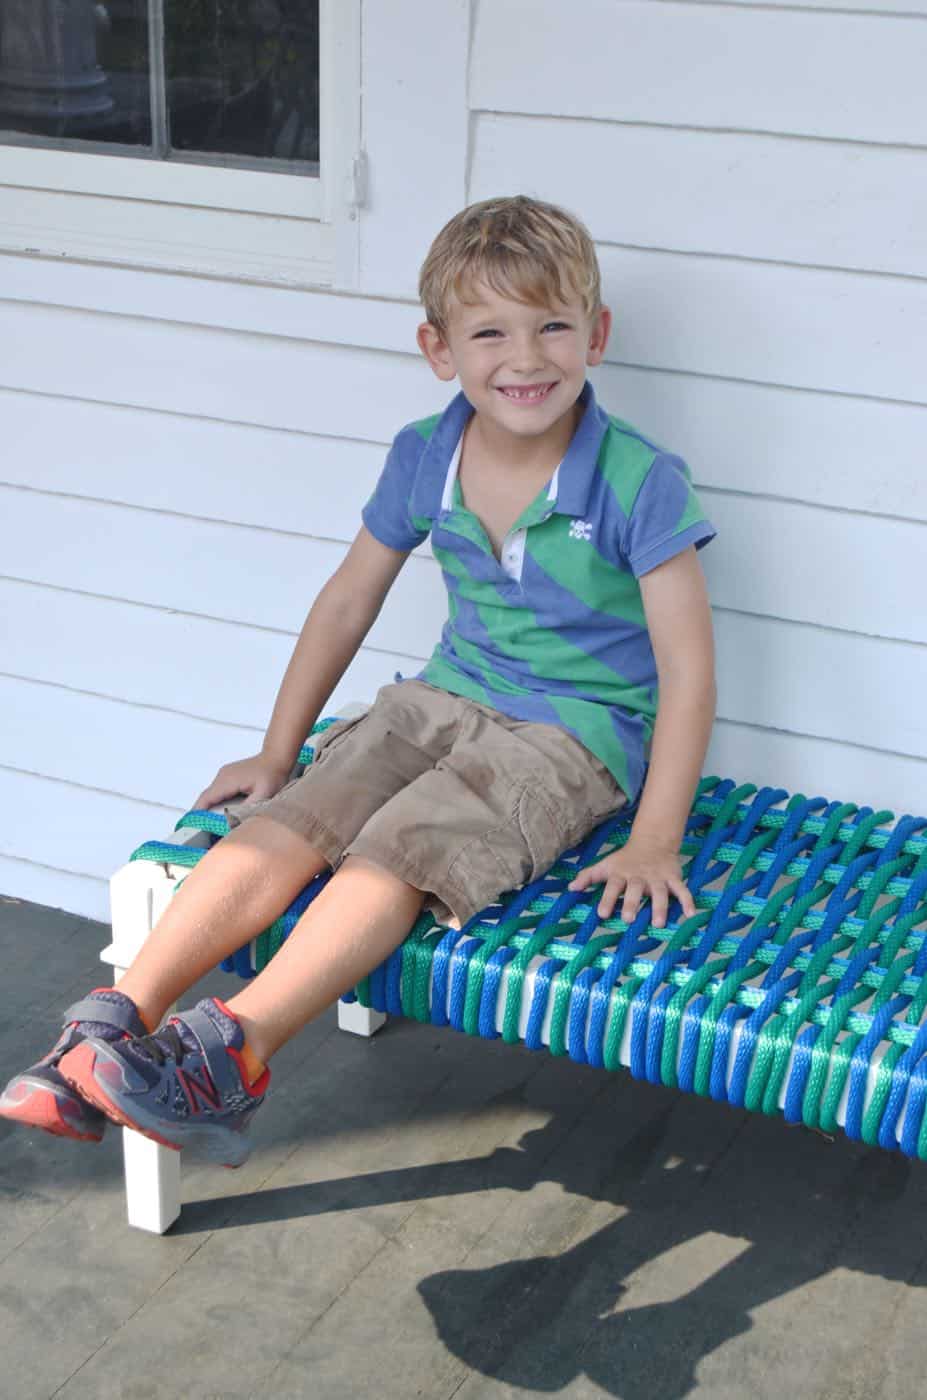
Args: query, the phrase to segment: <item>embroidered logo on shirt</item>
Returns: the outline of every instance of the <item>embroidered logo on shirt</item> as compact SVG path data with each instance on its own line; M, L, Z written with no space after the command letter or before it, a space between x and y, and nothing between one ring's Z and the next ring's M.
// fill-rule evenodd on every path
M580 519L574 519L571 523L569 531L569 537L574 539L587 541L591 538L592 526L590 522Z

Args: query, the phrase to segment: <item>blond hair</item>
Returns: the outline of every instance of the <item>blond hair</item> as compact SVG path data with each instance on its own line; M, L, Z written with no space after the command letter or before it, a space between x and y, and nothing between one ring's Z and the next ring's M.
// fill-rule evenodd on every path
M522 195L495 198L468 206L452 218L437 235L420 270L419 292L429 322L442 332L446 331L450 306L454 299L465 303L473 281L482 280L498 293L531 305L558 305L578 294L587 315L594 316L601 304L600 273L592 239L584 225L576 217L554 205Z

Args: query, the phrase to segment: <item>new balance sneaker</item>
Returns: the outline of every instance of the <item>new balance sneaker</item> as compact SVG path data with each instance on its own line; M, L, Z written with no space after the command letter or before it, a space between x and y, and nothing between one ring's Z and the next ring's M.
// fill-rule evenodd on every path
M247 1046L240 1023L217 997L200 1001L194 1009L171 1017L156 1033L114 1043L93 1037L83 1040L61 1060L60 1071L69 1084L110 1119L170 1148L197 1147L208 1157L232 1168L244 1163L251 1147L246 1130L268 1088L270 1073Z
M103 1042L115 1041L130 1035L147 1035L147 1029L131 999L114 988L98 988L64 1012L63 1031L52 1050L42 1060L11 1079L0 1097L0 1117L38 1128L50 1133L83 1141L100 1142L104 1133L107 1119L64 1080L58 1067L63 1056L91 1035Z

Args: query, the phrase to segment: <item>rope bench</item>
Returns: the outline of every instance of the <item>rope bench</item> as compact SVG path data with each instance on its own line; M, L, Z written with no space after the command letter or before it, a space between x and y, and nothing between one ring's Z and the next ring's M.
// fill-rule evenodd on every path
M635 1076L834 1133L839 1125L852 1138L927 1160L927 819L879 811L710 777L699 784L683 843L684 874L698 909L685 921L673 904L666 929L652 930L646 904L631 924L596 916L597 891L569 892L575 872L626 842L634 813L627 810L603 823L537 881L504 896L457 932L423 914L399 948L339 1003L339 1026L369 1036L391 1013L612 1069L624 1066ZM227 830L226 818L214 812L190 812L176 826L191 841L146 842L112 881L114 943L101 955L118 969L127 966L183 876ZM179 1156L133 1133L124 1133L130 1223L161 1232L179 1215ZM252 978L266 965L330 875L318 876L274 924L220 965L229 972ZM312 748L306 745L299 763L311 763Z

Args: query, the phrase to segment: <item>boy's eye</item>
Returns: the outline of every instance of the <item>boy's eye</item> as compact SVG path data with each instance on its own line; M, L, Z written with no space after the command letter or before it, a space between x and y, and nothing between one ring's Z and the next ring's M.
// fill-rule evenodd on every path
M497 336L501 333L494 328L485 328L475 333L473 339L488 338Z
M568 324L562 321L553 321L547 323L544 327L544 331L559 331L569 329Z

